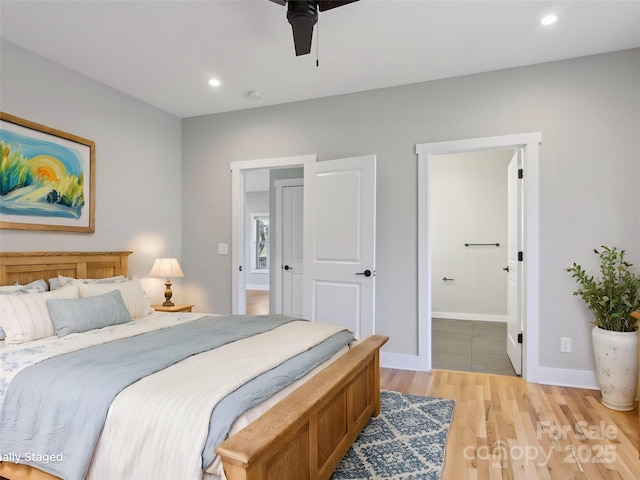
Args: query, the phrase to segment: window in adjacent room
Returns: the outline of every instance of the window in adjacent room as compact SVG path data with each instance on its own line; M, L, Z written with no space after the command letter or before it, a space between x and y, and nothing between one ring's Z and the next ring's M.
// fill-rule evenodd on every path
M252 226L253 232L252 236L253 242L252 269L257 272L269 272L269 215L254 215L252 217Z

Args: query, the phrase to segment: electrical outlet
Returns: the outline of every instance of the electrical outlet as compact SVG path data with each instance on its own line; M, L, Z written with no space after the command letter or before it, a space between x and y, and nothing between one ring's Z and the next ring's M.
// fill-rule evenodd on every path
M572 351L572 347L571 338L569 337L560 337L560 351L563 353L571 353Z

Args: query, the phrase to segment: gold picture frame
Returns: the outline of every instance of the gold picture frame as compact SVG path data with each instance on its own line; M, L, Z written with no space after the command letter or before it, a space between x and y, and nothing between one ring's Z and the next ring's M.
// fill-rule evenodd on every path
M0 147L2 158L0 169L0 228L5 229L82 232L91 233L95 231L95 145L93 141L0 111Z

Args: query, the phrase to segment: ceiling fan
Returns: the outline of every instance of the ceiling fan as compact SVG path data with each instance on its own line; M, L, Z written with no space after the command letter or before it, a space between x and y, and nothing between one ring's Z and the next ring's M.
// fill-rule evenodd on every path
M321 12L352 3L359 0L270 0L283 6L287 4L287 18L292 27L296 54L296 56L304 55L310 53L312 40L313 30L318 18L318 10Z

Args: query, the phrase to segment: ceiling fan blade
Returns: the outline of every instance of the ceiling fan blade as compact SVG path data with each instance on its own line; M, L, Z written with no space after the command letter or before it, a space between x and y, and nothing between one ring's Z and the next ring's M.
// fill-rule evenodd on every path
M321 12L342 6L348 4L353 3L359 0L317 0L318 7Z
M292 27L296 54L296 56L304 55L310 53L314 26L317 21L317 7L315 1L288 1L288 7L287 18Z

